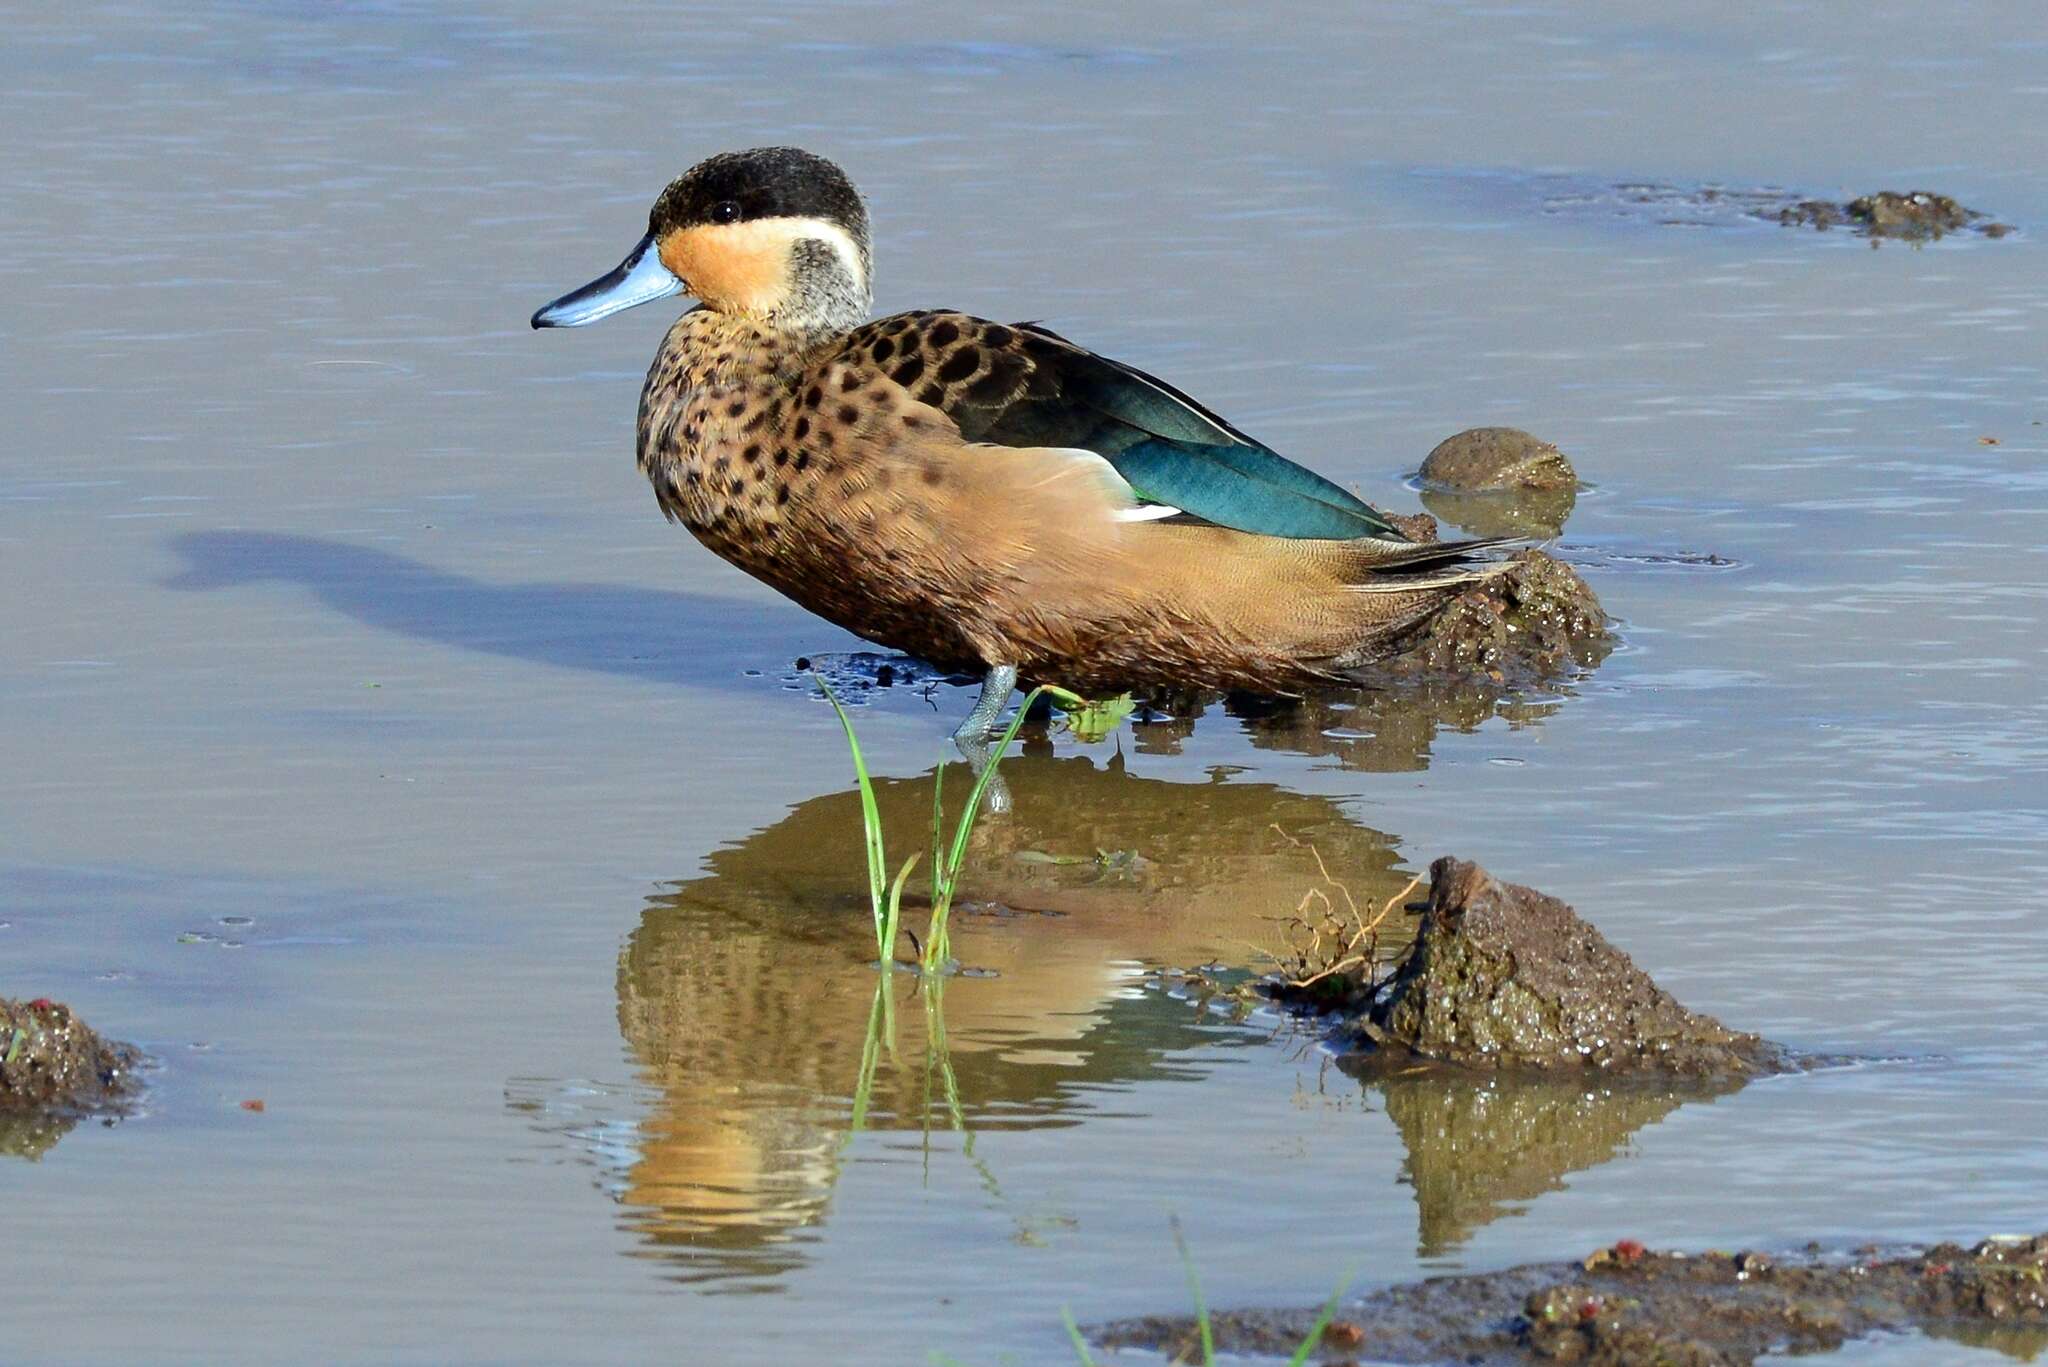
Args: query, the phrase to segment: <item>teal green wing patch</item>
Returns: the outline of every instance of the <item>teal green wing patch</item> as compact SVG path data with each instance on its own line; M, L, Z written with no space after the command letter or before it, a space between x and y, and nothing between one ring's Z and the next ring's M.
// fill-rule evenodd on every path
M1140 441L1109 457L1120 474L1148 501L1169 505L1209 522L1244 531L1288 538L1349 539L1364 537L1405 538L1369 506L1334 485L1303 489L1293 476L1321 478L1261 446L1196 445L1156 438Z
M1292 538L1406 538L1378 511L1342 487L1248 437L1184 393L1146 373L1079 348L1041 327L1022 325L1027 355L1057 378L1057 402L1070 413L1076 439L1060 443L1082 446L1105 456L1142 496L1213 523L1249 532Z

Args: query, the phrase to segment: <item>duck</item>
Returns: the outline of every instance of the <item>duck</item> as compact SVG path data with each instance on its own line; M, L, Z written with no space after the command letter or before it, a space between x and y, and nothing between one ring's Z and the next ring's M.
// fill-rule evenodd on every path
M1477 556L1506 539L1418 543L1356 494L1267 447L1162 379L1084 348L1037 322L1001 323L942 308L872 318L872 253L867 206L848 175L830 160L795 147L767 147L712 155L672 181L652 204L645 234L615 269L534 312L534 329L578 327L674 295L696 300L667 331L645 376L636 423L637 462L663 513L726 561L857 636L981 679L981 693L955 738L986 738L1021 680L1101 693L1198 688L1282 695L1353 681L1474 583L1507 567Z

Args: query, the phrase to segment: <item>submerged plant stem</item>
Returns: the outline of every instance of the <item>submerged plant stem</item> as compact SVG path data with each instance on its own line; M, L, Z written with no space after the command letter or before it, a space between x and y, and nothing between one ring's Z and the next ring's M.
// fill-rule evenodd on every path
M846 1142L865 1129L880 1058L885 1042L889 1052L894 1054L894 1007L890 976L885 972L878 980L871 1008Z
M885 965L890 959L894 928L885 900L887 866L882 827L872 781L850 717L822 676L814 673L814 677L838 718L848 743L860 793L871 898L880 958Z

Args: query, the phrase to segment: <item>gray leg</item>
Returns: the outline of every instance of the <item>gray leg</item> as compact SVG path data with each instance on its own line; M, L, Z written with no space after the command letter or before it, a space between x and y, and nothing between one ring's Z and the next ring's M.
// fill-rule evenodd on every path
M1016 686L1018 671L1015 665L1000 664L989 667L975 707L953 734L957 741L980 740L989 736Z
M989 669L975 707L952 737L977 780L993 759L990 745L991 733L1014 691L1018 671L1014 665L997 665ZM992 779L984 794L984 809L992 813L1006 813L1012 809L1012 798L999 772Z
M989 737L956 735L953 739L958 750L967 763L974 778L978 780L995 759ZM1012 811L1013 801L1005 779L999 771L992 775L983 795L983 811L1000 815Z

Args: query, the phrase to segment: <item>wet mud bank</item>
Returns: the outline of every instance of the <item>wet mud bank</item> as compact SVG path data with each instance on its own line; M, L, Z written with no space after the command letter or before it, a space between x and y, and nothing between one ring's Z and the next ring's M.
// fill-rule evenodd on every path
M1849 1253L1653 1252L1628 1239L1583 1258L1395 1286L1340 1306L1312 1360L1417 1364L1585 1364L1589 1367L1744 1367L1768 1353L1821 1353L1872 1333L1914 1331L1961 1341L1994 1344L2026 1356L2048 1345L2048 1235L1903 1251L1866 1248ZM1216 1349L1286 1359L1311 1332L1318 1309L1232 1311L1210 1317ZM1091 1335L1102 1347L1156 1350L1179 1362L1200 1360L1199 1328L1190 1318L1150 1318L1107 1325Z
M1721 229L1770 224L1824 231L1838 230L1879 243L1890 240L1919 244L1958 234L1997 240L2014 232L2016 227L1987 212L1969 208L1950 195L1926 189L1882 189L1843 200L1807 196L1781 188L1675 184L1653 180L1600 184L1562 175L1485 176L1454 173L1443 178L1485 192L1489 199L1534 202L1544 217L1615 221L1658 227Z
M0 1154L38 1158L83 1117L122 1114L138 1092L137 1070L143 1056L133 1046L103 1038L77 1017L67 1005L42 998L25 1001L0 998Z
M1819 230L1844 229L1874 240L1895 239L1913 242L1936 241L1948 234L1969 231L1995 239L2011 233L2013 228L1980 211L1968 209L1949 196L1929 191L1881 191L1844 202L1810 199L1783 206L1773 216L1781 225Z
M1567 904L1530 888L1502 882L1475 864L1447 857L1431 865L1429 891L1409 947L1384 974L1372 953L1354 954L1355 963L1325 972L1304 961L1305 971L1270 983L1270 995L1290 1006L1329 1017L1333 1037L1368 1067L1375 1060L1406 1068L1420 1062L1467 1069L1746 1078L1802 1066L1787 1050L1683 1007Z

